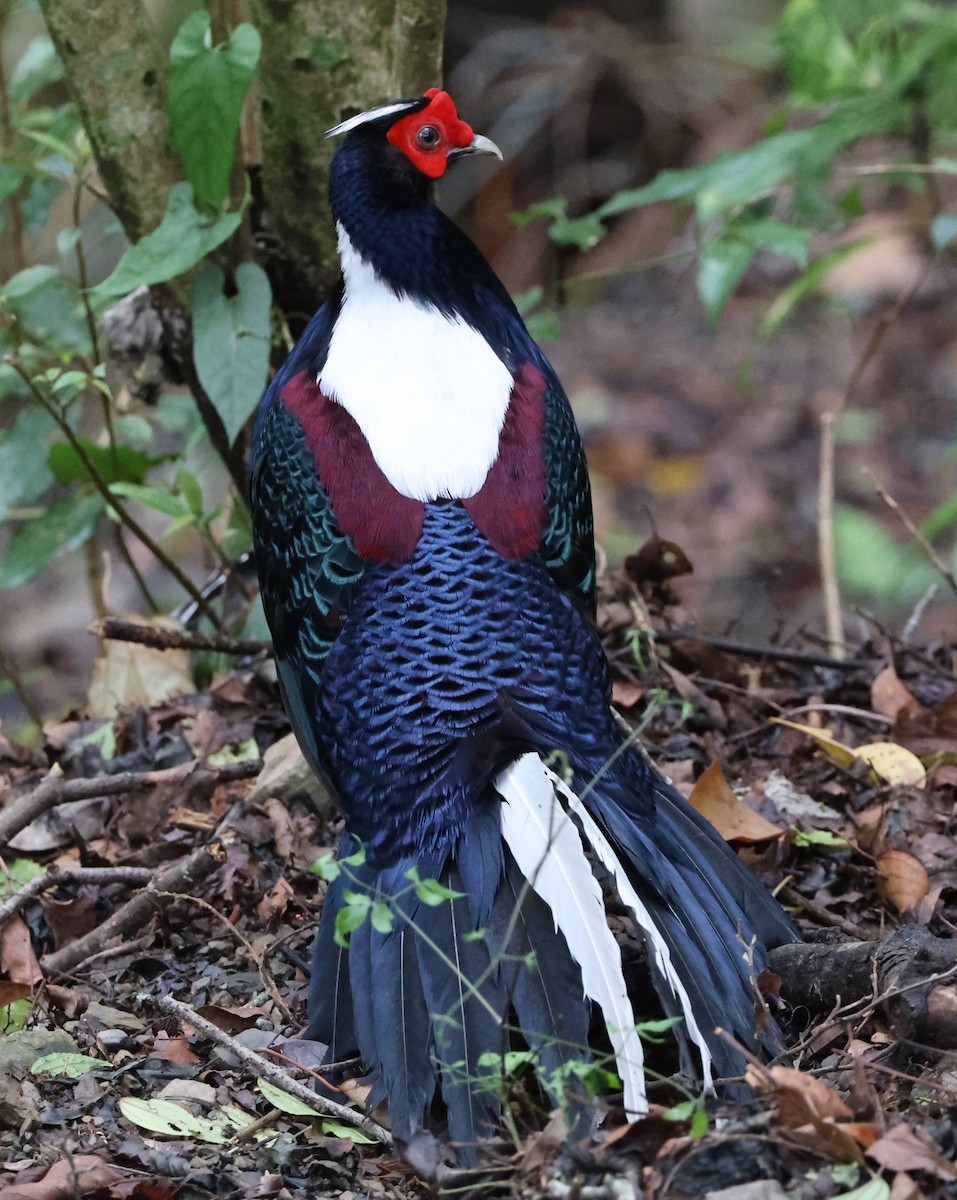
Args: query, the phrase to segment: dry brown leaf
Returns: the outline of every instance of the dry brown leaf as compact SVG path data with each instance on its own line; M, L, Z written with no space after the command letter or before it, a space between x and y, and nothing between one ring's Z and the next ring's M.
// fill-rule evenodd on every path
M112 718L123 708L147 707L177 695L189 694L194 691L189 654L184 650L161 650L135 643L109 639L101 641L101 650L94 663L89 695L89 709L94 716ZM168 618L154 617L148 620L137 617L140 622L164 629L182 629L180 624Z
M696 783L689 798L689 803L714 826L726 841L759 842L779 838L785 831L768 821L737 798L727 781L719 762L715 760L706 769Z
M164 1060L182 1066L191 1066L202 1062L201 1058L190 1049L188 1037L180 1035L171 1036L164 1030L160 1030L156 1035L153 1047L153 1054Z
M947 1180L957 1179L957 1164L948 1162L935 1144L927 1136L905 1124L901 1124L893 1127L867 1150L867 1155L882 1166L891 1170L905 1172L920 1170Z
M906 851L886 850L877 858L878 888L883 900L892 902L901 914L916 907L928 893L929 879L925 867L915 856Z
M41 1180L28 1183L13 1183L2 1189L3 1200L66 1200L70 1197L81 1196L109 1188L122 1177L98 1155L68 1155L53 1165Z
M835 1091L821 1080L794 1068L775 1066L768 1069L773 1086L773 1094L778 1107L778 1118L784 1126L796 1128L816 1118L849 1121L853 1116L852 1111Z
M285 910L289 902L294 896L294 890L284 876L280 876L276 882L265 894L257 906L257 914L266 926L279 918Z
M19 916L15 916L6 923L0 932L0 966L11 982L30 986L42 980L43 975L33 949L29 931L25 923Z
M875 712L892 719L896 718L899 712L905 709L911 709L915 712L919 711L920 706L912 694L899 678L893 665L889 665L876 676L871 685L871 702Z
M641 700L645 693L645 689L635 684L617 679L613 682L612 693L612 704L619 708L626 709L633 707Z

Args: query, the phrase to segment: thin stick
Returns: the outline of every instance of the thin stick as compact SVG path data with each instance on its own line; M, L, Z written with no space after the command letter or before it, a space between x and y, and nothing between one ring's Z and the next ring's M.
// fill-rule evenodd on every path
M207 783L216 784L254 777L261 769L261 760L247 760L212 769L201 761L191 761L175 767L148 772L128 772L69 780L65 779L59 766L55 766L41 783L30 792L5 806L0 812L0 845L4 844L43 813L54 807L71 801L117 795L167 784L186 783Z
M953 593L957 597L957 578L940 556L936 550L920 529L916 526L894 497L883 486L869 469L865 468L864 472L873 484L879 497L895 514L908 532L919 544L933 565L948 585Z
M727 638L702 634L698 632L679 629L654 630L654 640L667 643L690 641L710 646L728 653L752 658L763 658L805 665L844 670L850 670L869 665L867 660L838 658L775 646L740 642Z
M185 630L164 628L110 616L93 623L89 628L90 632L101 638L139 643L161 650L176 649L212 651L239 656L254 656L272 649L269 642L252 639L235 638L221 633L203 634Z
M201 610L217 628L220 624L220 618L209 606L198 588L142 526L132 517L122 501L112 493L108 484L88 455L85 448L55 403L50 402L33 380L24 366L13 356L5 354L4 359L24 381L34 397L53 418L83 464L93 484L116 513L121 521L150 551L167 572L172 576L197 604Z
M110 941L140 929L150 920L169 892L192 894L198 885L226 861L226 851L220 843L212 843L196 849L185 858L156 873L146 886L91 932L42 957L39 963L46 976L67 974L107 947Z
M42 874L32 879L0 906L0 927L25 907L33 899L51 888L68 884L81 885L86 883L95 884L110 884L119 882L141 885L148 883L154 872L149 868L130 867L76 868L63 869L53 866Z
M318 1116L328 1116L357 1127L391 1148L393 1143L391 1135L373 1120L312 1090L294 1078L279 1066L257 1054L201 1016L187 1005L168 996L155 997L144 993L141 997L142 1003L154 1005L164 1012L191 1026L201 1035L226 1048L254 1074L262 1077L314 1110Z
M36 726L38 730L42 730L43 720L42 713L34 701L12 656L0 641L0 667L7 675L16 694L32 723Z

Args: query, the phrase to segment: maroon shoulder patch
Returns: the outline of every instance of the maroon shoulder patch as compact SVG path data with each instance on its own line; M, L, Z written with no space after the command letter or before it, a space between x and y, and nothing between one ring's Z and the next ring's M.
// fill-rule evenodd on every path
M546 473L542 445L545 415L544 396L546 385L542 372L532 364L525 364L515 378L499 443L499 452L480 491L463 502L476 526L494 548L505 558L517 558L533 553L539 546L546 519Z
M327 399L308 372L302 372L291 378L282 390L281 400L301 425L338 525L350 537L359 555L371 562L402 562L411 558L421 536L424 518L424 503L400 494L381 471L359 426L345 408Z

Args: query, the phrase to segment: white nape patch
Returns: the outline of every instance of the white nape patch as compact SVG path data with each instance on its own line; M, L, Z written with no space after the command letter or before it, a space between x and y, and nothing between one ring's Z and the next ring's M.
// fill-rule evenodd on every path
M416 107L420 103L418 98L384 104L378 107L356 115L338 124L327 131L325 137L330 138L347 133L363 124L383 117L408 111Z
M337 234L345 287L341 309L333 329L328 354L317 381L324 395L342 405L358 423L381 470L400 494L422 501L448 497L466 499L480 490L499 451L499 439L513 383L512 374L480 333L460 318L450 318L407 297L398 297L357 253L340 223Z
M537 894L544 900L581 971L584 993L601 1008L623 1086L625 1111L630 1121L648 1113L643 1065L643 1052L623 974L620 948L607 924L603 896L584 850L579 830L563 808L553 784L555 777L536 754L525 754L497 777L494 787L505 801L501 807L502 835L518 865Z

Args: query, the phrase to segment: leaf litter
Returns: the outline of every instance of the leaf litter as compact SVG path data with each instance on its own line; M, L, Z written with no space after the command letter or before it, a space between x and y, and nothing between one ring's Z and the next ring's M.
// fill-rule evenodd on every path
M54 884L9 921L0 948L8 978L0 1077L0 1195L51 1197L68 1194L205 1196L306 1190L315 1197L407 1197L427 1194L421 1179L390 1150L341 1122L305 1114L307 1106L244 1068L235 1057L155 1005L166 994L185 1002L241 1044L288 1062L309 1063L309 1042L287 1042L304 1028L309 956L323 887L310 865L337 843L342 823L288 740L269 663L243 662L200 695L159 694L104 721L78 716L48 726L38 753L0 741L0 794L7 805L38 786L53 761L69 780L126 772L154 772L212 757L221 766L264 754L270 769L257 779L207 775L107 798L78 824L6 852L8 869L147 867L158 870L209 842L222 845L221 858L192 894L167 895L136 928L124 929L63 978L40 982L48 958L122 909L132 886L123 882ZM728 652L687 631L670 582L684 556L667 546L669 571L653 569L660 547L649 546L603 583L599 617L623 712L646 723L641 735L653 759L769 883L784 881L781 895L806 940L830 955L835 946L879 942L896 929L920 928L943 944L957 931L957 697L949 646L895 646L881 633L859 651L854 665L824 664L813 646L806 662ZM794 1053L791 1063L748 1068L754 1097L714 1107L660 1084L647 1119L627 1127L612 1106L592 1138L574 1146L519 1078L509 1104L519 1141L489 1147L501 1195L704 1196L741 1200L763 1194L889 1200L934 1196L956 1187L957 1044L935 1047L902 1035L873 989L864 999L823 1012L782 1012ZM441 1149L419 1146L408 1153L421 1169L441 1166ZM674 1069L667 1046L651 1046L648 1057L666 1075ZM626 950L636 951L629 930L611 918ZM782 981L771 974L761 981L773 997ZM342 1104L364 1093L359 1085L342 1091ZM123 675L145 678L123 655Z

